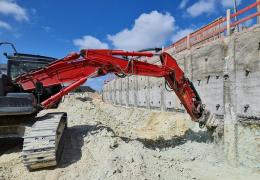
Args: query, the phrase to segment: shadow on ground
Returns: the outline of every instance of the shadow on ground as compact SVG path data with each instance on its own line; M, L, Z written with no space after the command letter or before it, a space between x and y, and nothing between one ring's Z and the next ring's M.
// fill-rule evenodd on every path
M23 144L23 139L19 138L3 138L5 139L0 139L0 156L4 154L9 154L21 151Z
M60 162L58 167L63 168L68 166L80 160L82 156L82 152L81 149L84 144L84 138L89 133L93 135L101 131L98 130L106 129L108 132L112 132L114 135L114 137L120 137L123 141L127 143L131 141L138 141L142 143L145 147L151 149L151 150L167 148L173 148L180 145L184 144L188 141L193 141L202 143L211 142L214 140L210 132L201 131L195 132L190 129L182 136L177 136L167 140L160 138L156 140L148 139L144 139L138 138L134 139L127 137L118 136L110 127L104 126L101 124L96 125L79 125L68 128L65 134L65 142ZM9 153L18 152L22 150L23 139L0 139L0 155Z
M187 130L183 136L175 136L170 139L165 140L163 137L162 139L162 137L155 140L151 139L143 139L137 138L136 140L142 143L145 147L153 150L157 149L174 148L174 147L182 145L189 141L193 142L206 143L213 142L213 140L214 140L211 132L205 131L200 131L196 132L190 129L188 130Z
M100 125L96 125L92 126L88 125L76 125L78 126L74 126L67 129L65 136L65 142L63 151L59 165L59 167L63 168L68 166L76 162L81 159L82 153L81 149L84 144L84 137L86 137L88 133L95 134L99 132L98 130L106 129L106 130L114 133L115 134L113 130L109 127L107 127Z
M138 138L134 139L127 137L117 136L114 130L109 127L101 125L90 126L88 125L77 125L67 129L65 144L64 148L59 167L63 168L68 166L76 162L81 159L82 153L81 149L84 144L84 137L89 133L93 135L99 132L98 130L106 129L108 132L112 132L114 135L114 137L118 137L127 143L131 141L138 141L142 143L145 147L152 150L169 148L173 148L180 145L184 144L188 141L192 141L196 142L203 143L213 142L213 138L211 132L202 131L196 132L190 129L182 136L177 136L167 140L160 138L156 140Z
M89 97L76 97L76 99L81 101L84 102L88 101L92 101L93 99Z

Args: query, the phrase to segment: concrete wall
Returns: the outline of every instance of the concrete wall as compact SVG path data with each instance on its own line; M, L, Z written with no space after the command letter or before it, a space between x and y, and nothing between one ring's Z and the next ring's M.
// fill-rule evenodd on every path
M205 45L187 50L177 54L173 55L171 49L168 50L176 59L188 78L192 81L207 109L216 114L218 118L224 119L224 133L223 140L225 156L229 163L235 166L243 165L253 169L260 170L260 96L260 27L256 26L245 31L233 35L224 39L220 39ZM159 109L169 111L184 111L184 109L174 92L168 92L165 88L165 82L163 78L129 76L122 79L115 79L104 86L103 95L104 101L110 102L118 105L142 107L153 109ZM158 59L153 59L152 63L158 63Z

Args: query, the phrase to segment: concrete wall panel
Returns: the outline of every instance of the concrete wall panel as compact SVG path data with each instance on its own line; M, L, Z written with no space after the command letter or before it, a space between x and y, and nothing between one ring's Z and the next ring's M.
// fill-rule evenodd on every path
M122 99L121 104L127 106L128 104L128 78L123 78L121 79L122 85L122 90L121 97L122 95L121 99L121 101Z
M244 115L249 115L260 116L260 58L260 33L256 31L256 32L252 31L251 33L243 33L239 36L235 38L235 47L234 49L236 53L235 55L236 63L236 70L237 92L237 97L238 101L237 106L237 111Z
M191 54L192 56L192 71L193 79L200 80L204 79L208 76L211 75L215 75L222 74L223 70L224 47L224 43L221 41L216 41L210 45L204 46L200 48L192 50Z
M137 79L137 106L140 107L147 107L147 102L148 104L146 97L147 90L146 77L142 76L138 76Z
M150 95L149 94L150 98L150 107L153 108L161 108L161 100L162 84L162 79L160 78L156 78L150 77L149 82L150 80L150 93L149 91Z
M113 81L112 84L111 88L112 90L112 100L113 104L116 104L116 81Z
M136 82L136 77L134 76L129 76L129 106L135 106L136 104L136 94L135 87L136 89L135 85L136 86L135 80Z
M121 78L118 78L116 82L115 80L115 97L116 95L115 100L115 104L122 104L121 101L121 93L122 95L121 91L122 93L121 86Z

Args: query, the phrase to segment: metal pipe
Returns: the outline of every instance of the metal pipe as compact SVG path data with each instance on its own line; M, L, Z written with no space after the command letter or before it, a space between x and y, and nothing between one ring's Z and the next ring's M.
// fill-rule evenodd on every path
M258 2L257 8L257 12L259 12L260 14L260 0L256 0L257 4ZM257 24L260 24L260 16L257 16Z
M236 15L237 11L237 0L233 0L234 8L234 12ZM237 16L234 17L236 22L237 20L238 22L238 17ZM236 28L239 33L239 25L237 25Z
M129 56L141 56L152 57L154 54L151 52L134 52L118 50L112 50L111 53L112 55L116 55Z
M226 12L226 16L227 22L226 24L227 28L227 36L230 36L231 34L230 24L231 24L230 22L231 18L230 17L231 13L229 8Z
M13 43L7 42L0 42L0 47L2 45L6 45L4 44L9 45L10 45L15 53L17 54L18 53Z
M86 82L88 78L89 79L93 77L97 76L98 72L97 71L93 73L86 77L84 77L78 80L66 87L61 90L61 91L50 97L46 100L41 103L41 105L43 108L47 108L56 103L58 100L71 91L75 89Z

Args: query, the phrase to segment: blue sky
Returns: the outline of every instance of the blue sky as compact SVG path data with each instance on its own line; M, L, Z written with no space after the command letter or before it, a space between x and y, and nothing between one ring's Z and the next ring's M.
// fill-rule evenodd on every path
M77 51L81 48L104 48L119 49L136 50L144 48L159 46L167 46L203 25L208 23L220 16L224 15L227 8L232 7L232 0L91 0L54 0L0 0L0 41L9 41L15 44L19 52L38 54L60 58L73 51ZM104 78L92 80L87 84L97 89L101 89ZM237 0L240 8L244 7L249 4L255 2L255 0ZM0 64L6 61L0 56ZM0 51L2 54L3 48Z

